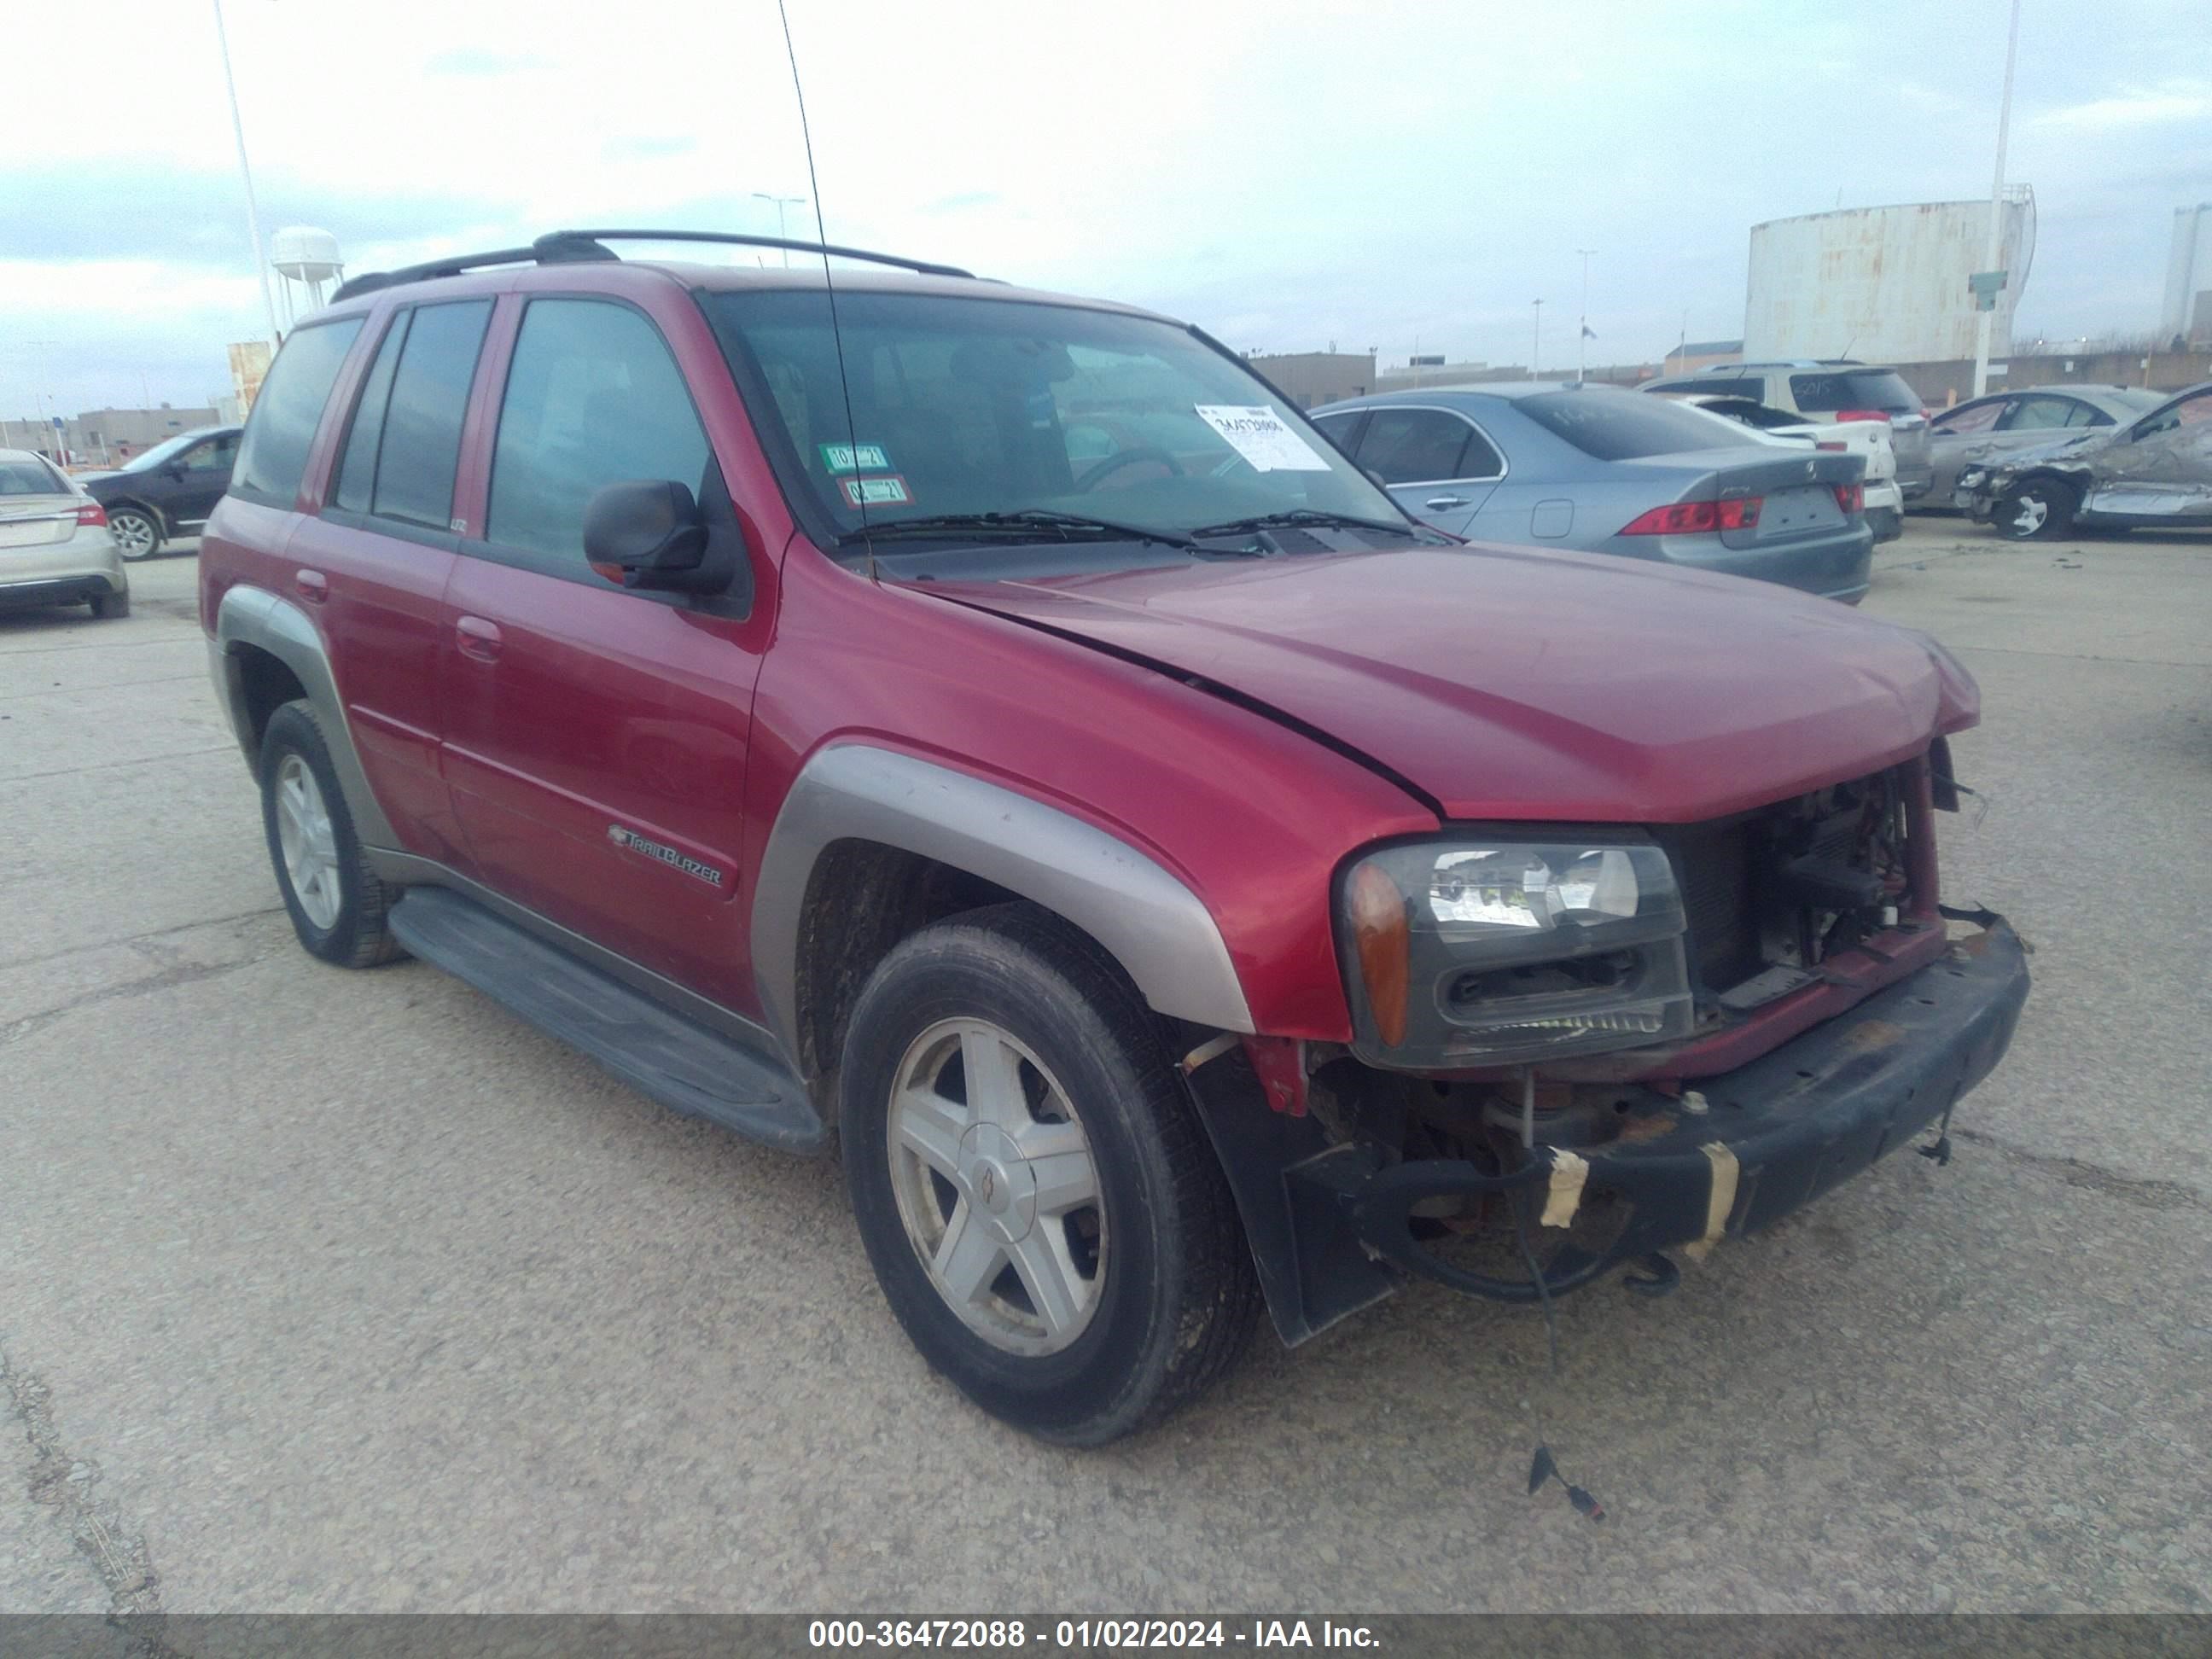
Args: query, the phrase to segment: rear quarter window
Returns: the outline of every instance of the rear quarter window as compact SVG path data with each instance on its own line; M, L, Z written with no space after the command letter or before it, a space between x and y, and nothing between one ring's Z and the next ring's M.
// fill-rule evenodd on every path
M1587 455L1603 460L1631 460L1651 456L1729 447L1730 434L1710 416L1691 407L1640 394L1560 392L1534 394L1514 401L1516 411Z
M290 507L297 494L322 414L345 357L361 331L363 319L355 317L298 328L283 347L269 371L246 425L231 484L232 492L270 506Z

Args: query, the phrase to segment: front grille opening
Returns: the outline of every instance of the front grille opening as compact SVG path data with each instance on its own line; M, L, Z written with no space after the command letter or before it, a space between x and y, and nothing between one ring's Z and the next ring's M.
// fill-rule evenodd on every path
M1730 818L1672 830L1662 835L1682 889L1695 986L1703 1015L1717 1017L1723 1006L1739 1012L1808 983L1822 961L1887 929L1911 903L1908 836L1911 765L1826 788Z

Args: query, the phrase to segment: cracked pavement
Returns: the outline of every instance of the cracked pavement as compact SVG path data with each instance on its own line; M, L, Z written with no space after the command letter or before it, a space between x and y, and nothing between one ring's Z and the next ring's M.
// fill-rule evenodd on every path
M1986 722L1955 744L1970 810L1941 823L1948 896L2007 911L2036 947L2037 988L2010 1059L1960 1110L1951 1166L1897 1156L1755 1243L1724 1247L1657 1303L1602 1285L1561 1304L1562 1376L1547 1376L1540 1321L1420 1286L1291 1354L1264 1333L1213 1395L1149 1437L1091 1455L1038 1447L985 1420L929 1376L874 1291L833 1168L785 1158L656 1109L463 986L415 963L349 975L307 959L276 906L253 792L206 687L187 556L138 567L132 618L0 617L0 1612L884 1610L2212 1610L2211 1085L2212 538L2012 546L1941 520L1881 550L1869 611L1937 634L1981 678ZM1540 1418L1561 1462L1610 1512L1601 1528L1522 1488Z

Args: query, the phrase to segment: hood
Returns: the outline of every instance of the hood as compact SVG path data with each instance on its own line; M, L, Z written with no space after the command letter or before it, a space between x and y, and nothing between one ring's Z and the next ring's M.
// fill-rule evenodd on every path
M1291 717L1393 775L1451 818L1686 823L1744 810L1898 763L1978 715L1973 680L1933 640L1788 589L1612 556L1468 546L1188 565L1019 581L919 583L914 591L996 613L1141 659Z

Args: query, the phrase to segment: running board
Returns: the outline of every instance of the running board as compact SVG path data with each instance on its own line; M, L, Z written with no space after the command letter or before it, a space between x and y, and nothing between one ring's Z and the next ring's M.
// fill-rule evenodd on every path
M827 1150L827 1132L799 1080L769 1054L706 1028L458 893L435 886L408 888L388 914L391 933L410 953L464 980L548 1034L580 1050L635 1090L681 1115L700 1117L778 1149L817 1154Z

